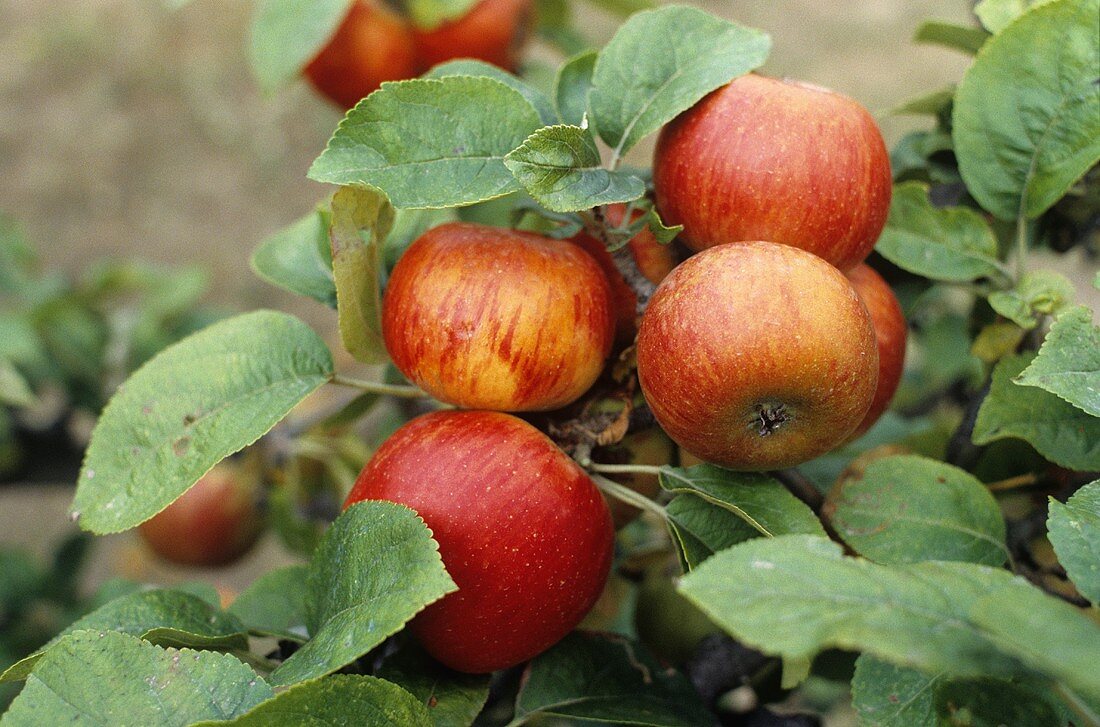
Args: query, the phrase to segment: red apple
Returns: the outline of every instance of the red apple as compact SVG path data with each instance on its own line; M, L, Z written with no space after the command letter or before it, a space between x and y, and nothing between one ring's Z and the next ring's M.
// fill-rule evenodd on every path
M596 259L608 279L615 316L615 341L617 346L626 346L632 342L636 333L637 299L635 292L622 276L604 243L588 234L583 232L570 239ZM677 261L675 253L670 245L661 245L648 228L644 228L626 244L640 273L652 283L658 284L675 268ZM605 209L605 217L612 227L621 224L626 206L622 204L612 204ZM634 220L643 213L638 211L633 216Z
M358 0L352 4L347 15L328 44L309 64L303 72L317 90L342 107L350 108L379 87L383 82L411 78L420 74L420 68L411 25L404 18L387 8L382 0Z
M680 238L695 251L730 242L768 240L811 251L845 271L867 258L885 224L891 196L891 176L888 152L874 119L857 101L832 91L800 82L745 75L710 94L663 129L657 142L653 169L657 206L665 223L685 225Z
M466 408L512 411L535 411L559 408L577 399L596 381L610 352L613 335L612 311L607 281L597 263L577 246L531 233L467 223L448 223L429 230L410 246L395 266L383 299L383 339L395 365L408 379L442 401Z
M427 69L442 62L458 58L471 58L487 62L509 71L517 70L521 50L530 31L533 18L533 0L481 0L464 16L428 30L414 29L415 41L423 69Z
M711 247L685 261L659 286L642 318L637 345L638 377L647 402L660 425L682 448L708 462L739 470L762 470L789 467L823 454L844 441L859 424L870 407L877 385L878 357L874 330L867 310L845 276L820 258L795 247L766 242L750 242Z
M224 461L215 467L179 498L155 516L138 527L139 534L155 553L167 561L181 565L211 567L228 565L246 554L257 541L264 528L264 519L258 504L259 483L245 474L240 466Z
M410 628L428 652L448 667L471 673L489 672L519 664L546 650L573 629L595 603L607 580L613 549L613 531L609 511L593 481L545 435L516 417L496 412L443 411L422 415L403 426L380 447L359 476L344 507L363 500L386 500L406 505L416 511L434 533L442 560L459 589L428 607L411 622Z
M891 288L879 274L867 265L861 264L847 273L848 278L866 306L874 327L877 343L879 359L878 385L871 407L851 437L853 439L865 433L885 412L900 382L903 371L908 329L902 309Z

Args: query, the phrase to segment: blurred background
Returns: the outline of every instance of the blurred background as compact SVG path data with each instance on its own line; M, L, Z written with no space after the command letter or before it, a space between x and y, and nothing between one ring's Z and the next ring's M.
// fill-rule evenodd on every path
M271 97L262 96L247 64L247 36L252 4L238 0L195 0L176 11L150 0L0 0L0 210L19 222L28 240L39 250L43 268L79 278L93 259L134 257L175 266L198 265L210 275L208 302L233 309L274 308L299 314L335 345L335 316L329 309L262 283L249 269L249 254L260 240L308 212L330 190L305 178L306 172L342 115L300 82ZM929 18L970 23L970 3L965 0L862 0L836 4L810 0L743 0L695 3L734 21L768 31L775 43L764 73L793 77L833 88L858 99L879 117L889 147L907 131L928 125L924 119L886 116L885 110L910 97L958 81L970 59L960 53L910 40L919 23ZM89 577L95 584L114 576L166 582L194 579L212 581L230 593L250 583L252 575L287 557L272 537L231 571L209 572L171 568L157 563L131 533L95 540ZM72 528L65 516L72 497L71 481L0 484L0 544L26 547L41 558ZM580 28L599 46L619 21L577 2ZM632 152L632 162L647 166L653 139ZM533 57L555 63L551 50L535 47Z

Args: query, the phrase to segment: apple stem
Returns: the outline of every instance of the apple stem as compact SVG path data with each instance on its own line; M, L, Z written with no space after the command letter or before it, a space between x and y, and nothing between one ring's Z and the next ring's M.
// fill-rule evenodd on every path
M659 475L661 472L661 467L649 465L625 464L606 464L593 462L586 465L590 471L611 474L630 474Z
M642 274L628 244L614 245L607 233L607 221L602 207L598 206L589 211L582 211L580 215L584 223L586 231L597 238L607 246L617 270L636 295L636 316L642 316L657 286ZM624 217L625 221L630 219L629 212Z
M986 486L991 492L1004 491L1032 486L1039 482L1039 478L1032 473L1025 474L989 483Z
M601 491L608 495L640 509L648 511L658 516L663 520L667 519L667 514L663 506L625 486L621 485L598 474L591 474L592 479Z
M429 398L428 394L416 386L397 385L367 381L334 373L331 379L331 383L338 385L359 389L363 391L373 393L401 398Z
M800 472L793 468L771 471L769 474L781 483L796 497L808 506L816 514L820 514L824 503L824 497L814 484Z
M1057 681L1054 685L1054 691L1058 694L1069 709L1082 720L1082 725L1089 725L1093 727L1100 727L1100 716L1080 697L1070 689Z

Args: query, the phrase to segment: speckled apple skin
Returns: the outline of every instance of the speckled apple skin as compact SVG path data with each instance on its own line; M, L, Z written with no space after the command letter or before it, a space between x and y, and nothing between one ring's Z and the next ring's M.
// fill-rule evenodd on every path
M402 427L378 449L359 477L344 507L364 499L393 501L415 509L432 531L444 563L459 589L428 607L411 622L411 629L427 651L444 664L463 672L484 673L520 664L552 646L578 624L596 602L606 582L613 552L613 530L608 508L591 479L541 432L516 417L502 413L443 411L420 416Z
M405 19L385 7L380 0L359 0L352 5L347 15L328 44L304 69L305 76L318 91L343 108L351 108L386 81L406 79L419 75L420 67L411 26Z
M425 70L439 63L458 58L470 58L484 61L511 72L517 71L523 47L531 31L534 12L532 0L481 0L466 15L428 30L414 28L413 32L422 66Z
M847 439L868 411L876 389L878 372L877 346L869 314L846 277L822 259L796 248L767 242L749 242L711 247L685 261L659 286L642 318L637 345L638 374L643 393L659 424L678 445L703 460L737 470L767 470L793 466L823 454ZM763 435L760 412L781 410L783 422Z
M867 431L886 411L899 385L903 373L908 334L908 326L900 305L893 291L883 278L869 266L861 264L847 273L848 278L868 309L875 332L879 357L879 372L877 389L870 408L862 421L850 438L854 439Z
M767 240L806 249L846 271L866 258L885 225L891 196L891 175L888 152L874 118L853 99L817 86L747 74L712 93L663 128L656 146L653 170L657 207L665 223L685 225L679 239L696 251L715 245L741 241Z
M538 411L562 407L580 397L597 379L611 350L614 332L608 280L592 257L575 245L529 233L468 223L449 223L429 230L412 244L396 264L384 295L382 317L384 343L395 365L408 379L442 401L466 408L505 411Z

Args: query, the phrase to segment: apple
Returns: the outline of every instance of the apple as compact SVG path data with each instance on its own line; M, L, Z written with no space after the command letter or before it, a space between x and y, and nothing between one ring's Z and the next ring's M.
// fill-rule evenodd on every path
M596 602L608 578L614 538L610 513L598 489L582 469L533 426L509 414L480 411L441 411L422 415L400 428L381 446L360 474L344 506L364 500L388 500L413 508L433 532L442 560L459 589L428 607L411 622L410 628L426 650L442 663L463 672L485 673L519 664L546 650L573 629Z
M869 312L876 335L879 359L878 385L870 408L861 423L850 437L854 439L866 432L886 411L902 377L908 331L907 323L900 305L892 289L876 271L863 263L848 272L847 276Z
M157 555L169 562L181 565L207 567L223 566L233 563L247 553L256 543L264 528L265 522L259 503L259 483L257 478L246 475L244 468L227 460L217 465L179 498L155 516L138 526L139 535Z
M510 411L540 411L560 408L579 398L597 379L611 350L614 332L608 283L598 264L578 246L531 233L460 222L436 226L413 242L394 267L382 303L383 340L394 364L406 378L439 400L465 408Z
M633 342L637 327L637 295L618 270L614 260L603 242L585 232L581 232L569 240L581 247L597 261L608 279L614 311L615 323L615 342L617 346L626 346ZM644 228L626 244L640 273L652 283L658 284L675 268L677 261L675 253L670 245L661 245L648 228ZM623 203L606 206L605 217L610 225L615 226L621 224L626 207ZM637 211L631 216L635 219L644 213Z
M351 5L347 15L329 42L304 69L305 76L318 91L343 108L351 108L386 81L406 79L417 76L421 71L411 24L401 16L386 7L382 0L358 0Z
M769 242L749 242L711 247L685 261L659 286L643 316L637 342L637 368L642 391L658 423L678 445L705 461L738 470L765 470L789 467L823 454L844 441L863 420L875 394L878 372L877 344L869 313L845 275L819 257L797 248Z
M481 0L465 15L430 29L414 29L413 33L422 66L425 70L439 63L458 58L471 58L488 62L512 73L517 69L521 50L530 32L534 17L532 0Z
M693 251L736 241L768 240L808 250L846 271L868 256L885 224L892 195L889 157L881 133L870 113L855 100L827 89L799 82L747 74L710 94L663 128L656 144L653 171L657 207L665 223L685 225L680 237Z

